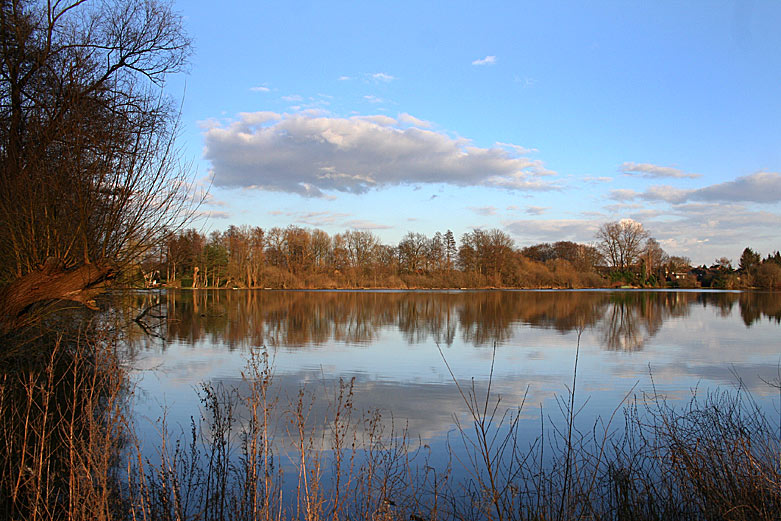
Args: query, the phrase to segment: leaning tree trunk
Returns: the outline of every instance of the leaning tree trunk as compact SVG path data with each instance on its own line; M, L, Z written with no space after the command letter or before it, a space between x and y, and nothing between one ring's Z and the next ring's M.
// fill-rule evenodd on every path
M46 301L66 300L78 302L92 309L97 309L93 298L105 290L105 284L116 276L118 270L108 265L94 264L83 264L66 270L58 260L49 258L40 269L26 274L0 289L0 331L7 332L28 322L32 317L30 312L34 304Z

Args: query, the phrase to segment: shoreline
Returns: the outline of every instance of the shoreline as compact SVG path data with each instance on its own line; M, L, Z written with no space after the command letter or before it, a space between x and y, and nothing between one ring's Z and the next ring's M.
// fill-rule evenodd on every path
M170 290L195 291L207 290L242 291L315 291L324 292L328 291L345 292L446 292L493 291L655 291L716 292L737 293L749 291L775 292L770 289L753 287L732 289L714 288L693 288L625 286L599 287L581 287L577 288L557 287L420 287L320 287L286 288L258 287L253 288L231 287L170 287L162 285L161 286L145 288L141 287L120 287L115 289L141 291Z

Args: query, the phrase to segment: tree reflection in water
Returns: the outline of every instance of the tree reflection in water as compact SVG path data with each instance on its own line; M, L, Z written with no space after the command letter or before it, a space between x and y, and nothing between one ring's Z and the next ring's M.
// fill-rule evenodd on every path
M262 345L291 347L316 346L328 343L367 344L376 341L382 328L397 328L409 344L430 342L450 346L459 336L464 343L480 346L506 342L512 337L515 325L557 330L563 334L581 327L599 332L603 349L618 351L638 351L656 334L667 319L687 316L693 306L716 307L722 317L731 314L736 305L747 327L764 317L781 322L781 297L772 293L637 291L331 291L249 291L199 290L128 294L128 308L143 309L159 303L159 314L149 313L150 317L167 317L160 324L167 339L191 344L205 341L222 344L231 349ZM140 331L134 340L144 341Z

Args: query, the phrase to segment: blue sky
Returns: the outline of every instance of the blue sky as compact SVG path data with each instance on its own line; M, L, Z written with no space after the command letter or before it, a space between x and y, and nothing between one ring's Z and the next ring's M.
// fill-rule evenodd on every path
M223 2L189 1L176 3L196 47L190 73L167 85L174 97L183 95L181 142L185 156L194 158L202 182L211 184L206 229L223 229L232 224L318 227L332 234L352 228L373 230L385 243L396 243L408 230L431 234L450 229L458 236L476 227L503 229L521 246L558 240L592 241L599 224L628 217L642 223L670 254L690 256L695 263L710 263L724 254L736 263L745 245L765 253L781 248L781 3L773 1L699 2L386 2Z

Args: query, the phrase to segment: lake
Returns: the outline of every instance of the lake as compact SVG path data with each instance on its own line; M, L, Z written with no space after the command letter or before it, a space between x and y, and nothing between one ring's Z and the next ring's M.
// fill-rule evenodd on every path
M251 349L260 348L269 354L280 402L294 402L300 387L331 398L337 381L354 379L354 397L356 410L378 410L427 445L443 443L454 430L454 415L463 415L466 408L453 379L483 392L491 376L491 394L509 408L523 403L522 420L528 420L530 434L539 428L540 415L553 423L562 417L556 403L572 386L577 351L576 404L585 405L578 419L584 426L610 415L631 391L632 400L654 390L672 400L684 400L710 389L744 387L768 411L777 416L778 390L764 382L778 381L781 358L781 294L772 293L685 291L308 291L182 290L133 293L134 307L152 306L168 318L158 331L165 341L137 332L129 340L135 395L133 409L142 438L157 436L155 421L165 409L168 424L186 431L191 417L198 417L200 403L197 394L200 382L238 386Z

